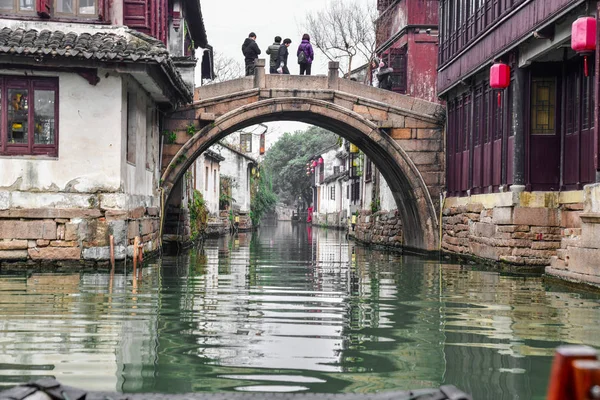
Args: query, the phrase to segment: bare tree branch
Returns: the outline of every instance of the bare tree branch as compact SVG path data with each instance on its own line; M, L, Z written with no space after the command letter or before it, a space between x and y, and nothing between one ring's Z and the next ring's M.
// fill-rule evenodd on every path
M328 60L340 62L340 70L344 73L348 73L352 70L353 64L357 57L362 62L366 63L372 58L375 48L375 21L377 17L377 10L361 4L355 0L333 0L324 9L308 12L303 29L311 35L313 45L323 53Z
M204 84L209 84L221 82L239 78L245 76L245 70L243 66L237 61L231 57L226 56L223 54L218 52L214 52L214 57L213 61L214 71L215 76L213 80L206 81Z

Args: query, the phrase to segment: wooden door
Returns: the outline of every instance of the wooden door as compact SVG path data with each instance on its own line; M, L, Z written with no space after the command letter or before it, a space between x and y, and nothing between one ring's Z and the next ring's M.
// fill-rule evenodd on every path
M494 93L490 88L488 82L484 82L484 97L483 101L485 113L483 120L484 127L483 132L483 158L482 162L483 166L483 188L484 192L488 193L492 191L494 167L493 164L493 135L492 124L494 117L493 111L495 111L493 105L495 101L495 97L493 98Z
M581 113L581 136L580 159L579 167L580 169L580 189L583 185L595 182L594 155L594 98L595 94L594 87L594 74L594 61L590 58L588 65L590 69L588 77L582 76Z
M484 111L484 98L483 85L478 85L475 89L474 94L473 123L472 148L472 171L473 177L472 187L474 193L483 193L483 137L485 136Z
M563 189L576 189L580 179L579 160L580 148L580 128L581 114L580 110L581 92L581 77L577 70L577 66L571 63L567 65L563 83L564 97L565 101L564 108L564 135L563 170Z
M544 65L543 70L533 71L530 83L529 107L530 105L529 120L528 150L529 155L528 170L530 190L550 190L555 191L559 190L560 178L560 103L559 76L551 66Z

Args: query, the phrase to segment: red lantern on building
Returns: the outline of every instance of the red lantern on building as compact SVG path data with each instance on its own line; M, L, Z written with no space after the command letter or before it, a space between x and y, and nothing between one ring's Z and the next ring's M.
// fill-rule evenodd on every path
M323 164L324 161L322 157L320 157L318 161L318 164Z
M506 64L500 62L493 65L490 70L490 86L492 89L499 90L498 95L498 107L501 107L501 92L499 91L506 89L510 84L510 67Z
M580 17L572 24L571 41L571 46L574 51L584 56L584 73L587 78L588 74L588 56L596 51L596 30L597 26L596 17Z
M317 166L317 162L316 161L312 161L311 166L313 168Z

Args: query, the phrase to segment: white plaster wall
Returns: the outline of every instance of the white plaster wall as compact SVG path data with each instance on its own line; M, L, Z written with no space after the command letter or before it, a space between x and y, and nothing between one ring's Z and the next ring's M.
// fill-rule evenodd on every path
M155 163L152 154L147 154L147 147L151 145L151 152L158 152L158 121L148 119L148 114L151 113L155 106L152 100L141 87L137 82L132 79L127 79L124 85L121 118L123 128L121 155L123 161L124 171L124 188L126 193L130 194L150 196L156 194L156 169L153 164ZM131 111L136 115L133 115L136 140L135 141L135 162L129 162L127 159L127 131L128 127L127 118L127 92L130 92L130 101L135 101L135 106ZM146 168L148 162L150 169Z
M36 71L27 71L28 76L55 76L59 78L59 138L58 158L35 156L0 156L0 189L43 192L78 192L82 193L119 191L121 184L120 174L121 162L121 118L122 78L115 74L110 74L106 78L107 71L100 70L98 75L102 78L96 86L91 85L79 75L71 73L40 73ZM14 71L0 70L0 74L17 75Z
M380 183L380 192L379 196L380 200L380 209L383 210L389 211L397 209L397 205L394 198L390 188L388 184L380 173L378 172L379 176L378 179Z
M203 154L198 157L192 170L195 170L195 182L196 188L202 195L205 201L206 206L210 214L217 215L219 211L220 174L220 168L219 163L209 158ZM216 170L217 176L216 187L214 183L214 174ZM206 179L206 168L208 168L208 182Z
M228 176L234 179L232 190L232 196L234 199L234 206L239 207L240 211L247 212L250 210L250 181L249 166L252 161L223 146L215 145L211 150L215 151L225 158L225 160L220 162L220 172L222 176Z

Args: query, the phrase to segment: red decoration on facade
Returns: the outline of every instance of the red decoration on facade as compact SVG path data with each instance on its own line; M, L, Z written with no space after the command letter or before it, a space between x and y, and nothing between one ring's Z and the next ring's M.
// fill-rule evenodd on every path
M181 13L178 11L172 11L172 15L173 27L175 31L179 31L181 24Z
M501 92L499 91L506 89L510 84L510 67L506 64L500 62L493 65L490 70L490 86L492 89L499 90L498 95L498 107L501 107Z
M36 0L36 10L39 17L42 18L46 19L50 18L51 2L50 0Z
M318 164L323 164L324 161L322 157L320 159L319 157Z
M596 18L587 16L589 17L580 17L572 24L571 43L572 49L578 53L584 56L584 71L586 78L588 75L588 56L596 51L596 33L597 25Z
M311 166L312 168L313 166L313 168L317 166L317 162L316 161L312 161Z

